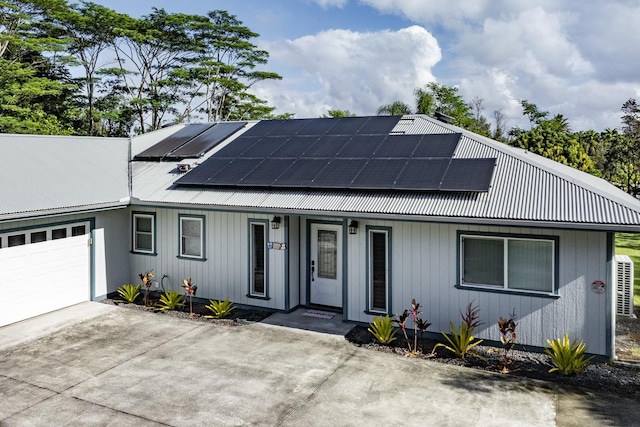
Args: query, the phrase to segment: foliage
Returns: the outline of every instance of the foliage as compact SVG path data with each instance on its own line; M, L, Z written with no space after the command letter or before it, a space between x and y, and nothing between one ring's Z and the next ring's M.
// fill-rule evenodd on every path
M121 296L122 300L116 300L117 302L134 303L138 296L140 295L141 285L125 284L117 289L117 293Z
M153 273L153 269L149 269L144 273L139 273L138 276L142 282L142 284L144 287L144 297L143 301L145 306L150 306L149 294L150 288L152 286L153 280L151 280L155 277Z
M210 315L204 317L210 318L214 318L219 319L228 316L231 312L237 308L230 302L228 296L224 301L220 300L209 300L209 305L204 306L214 314Z
M192 306L192 301L194 296L195 296L197 288L197 285L194 285L191 278L187 279L183 279L183 282L182 287L185 288L185 293L188 295L189 299L190 312L190 316L193 316L194 314Z
M394 320L400 327L407 343L408 349L406 354L409 356L414 356L420 353L420 349L418 345L418 331L420 334L420 342L422 341L422 337L427 328L432 324L423 320L417 316L421 313L420 308L420 304L414 299L412 299L410 310L405 309L402 314L396 316L398 318ZM407 321L410 317L413 321L414 327L413 336L414 334L413 347L407 335Z
M443 347L451 352L457 357L464 359L467 354L481 359L483 358L479 355L471 350L483 342L483 340L477 339L473 336L474 329L481 324L479 320L479 309L477 306L473 307L473 301L467 304L465 313L461 313L462 322L458 331L455 326L452 320L450 324L451 333L447 334L442 331L440 332L450 345L439 343L434 346L433 353L438 347Z
M398 329L393 326L394 320L388 315L383 316L375 316L369 326L368 330L374 337L377 342L383 345L387 345L396 340L397 339L395 336L398 330Z
M549 372L558 372L563 375L570 375L582 373L586 368L588 364L593 357L585 358L586 346L582 340L571 342L567 333L565 333L564 337L556 339L552 341L546 340L550 348L546 348L544 351L552 360L555 365Z
M354 117L357 115L353 113L352 114L349 110L329 109L326 114L322 114L320 118L335 118L350 117Z
M635 265L640 265L640 235L629 233L616 233L615 238L615 254L620 255L627 255L631 258ZM640 274L634 274L634 306L640 306Z
M498 321L498 328L501 335L500 340L504 348L501 362L503 374L509 371L507 366L510 364L509 353L514 347L516 343L516 326L517 328L515 309L507 320L507 318L500 317Z
M481 120L474 121L471 105L464 100L458 93L458 87L451 87L433 82L427 84L425 89L417 88L414 92L416 100L416 112L422 114L433 116L438 112L449 116L453 118L453 124L470 130L481 127L475 125Z
M401 101L396 101L391 104L380 106L377 111L377 115L388 115L392 116L401 115L411 114L411 110L409 106Z
M157 304L158 309L163 311L168 310L175 310L184 307L185 304L184 297L180 292L171 290L167 290L160 296L160 300Z

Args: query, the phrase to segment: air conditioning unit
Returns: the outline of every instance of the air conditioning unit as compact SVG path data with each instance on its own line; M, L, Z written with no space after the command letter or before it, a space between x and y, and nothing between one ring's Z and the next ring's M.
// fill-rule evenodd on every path
M627 255L615 255L614 259L615 263L616 283L616 314L622 316L633 316L633 305L634 267L633 262Z

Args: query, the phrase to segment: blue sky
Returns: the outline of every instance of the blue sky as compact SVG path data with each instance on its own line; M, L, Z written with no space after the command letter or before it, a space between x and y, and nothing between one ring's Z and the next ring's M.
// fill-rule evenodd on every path
M247 26L261 35L254 42L271 53L267 69L282 74L283 81L263 83L254 87L254 93L276 107L278 113L291 112L297 117L318 117L329 109L345 109L361 115L373 115L379 106L399 99L413 106L413 90L432 81L458 87L460 94L469 101L478 96L484 101L484 115L491 120L495 110L501 111L509 126L529 126L521 113L520 100L526 99L552 114L564 114L574 130L615 128L620 126L620 107L628 98L640 98L640 32L636 29L640 18L640 2L628 0L562 0L455 0L234 0L205 1L201 0L96 0L111 9L134 16L146 15L154 6L172 12L205 14L208 10L223 9L235 15Z

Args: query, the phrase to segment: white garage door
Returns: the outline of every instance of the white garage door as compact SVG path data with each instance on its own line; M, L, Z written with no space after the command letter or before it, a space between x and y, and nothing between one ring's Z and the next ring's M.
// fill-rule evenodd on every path
M12 323L79 303L90 299L90 255L89 236L85 234L77 236L0 249L0 326Z

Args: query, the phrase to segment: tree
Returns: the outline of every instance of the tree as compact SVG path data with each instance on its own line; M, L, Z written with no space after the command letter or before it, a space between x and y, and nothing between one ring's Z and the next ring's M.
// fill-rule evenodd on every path
M396 101L391 104L380 106L377 111L377 115L392 115L390 116L411 114L410 107L406 104L400 101Z
M437 112L453 117L453 124L468 129L473 129L472 107L458 94L458 88L445 86L434 82L429 82L426 87L426 90L419 88L415 90L417 113L432 116Z
M530 103L526 100L521 100L520 103L523 109L523 114L529 118L530 124L531 129L538 124L550 114L546 111L541 111L534 103Z
M354 117L357 115L347 110L329 109L327 113L328 114L323 114L322 113L321 118L333 118L350 117Z
M506 121L503 112L500 110L494 110L493 114L495 123L494 133L493 131L492 138L501 142L507 142L507 136L505 132L506 130Z

